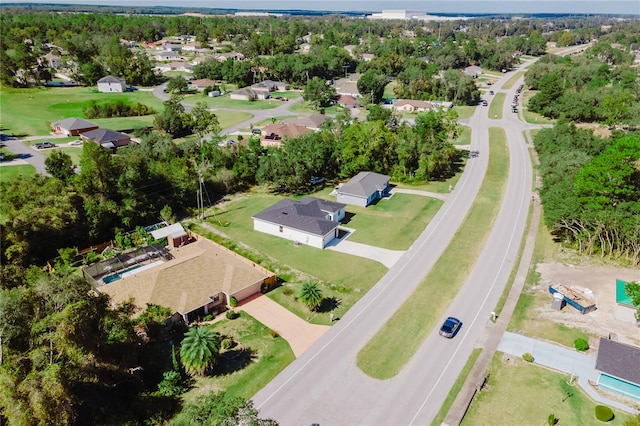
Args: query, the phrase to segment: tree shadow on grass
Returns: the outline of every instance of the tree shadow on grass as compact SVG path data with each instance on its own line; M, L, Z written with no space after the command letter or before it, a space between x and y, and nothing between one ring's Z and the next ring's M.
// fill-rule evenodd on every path
M321 302L319 306L317 307L316 312L323 313L325 313L330 312L334 310L339 306L340 302L340 300L335 298L336 297L325 297Z
M257 359L257 354L250 348L246 348L241 345L238 345L230 350L226 351L219 357L215 367L212 371L212 375L217 376L223 376L242 370Z

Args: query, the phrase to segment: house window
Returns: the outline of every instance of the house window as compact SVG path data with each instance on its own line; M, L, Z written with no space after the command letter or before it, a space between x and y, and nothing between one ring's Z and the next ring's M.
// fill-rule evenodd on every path
M219 300L219 294L217 294L213 296L213 302L218 302Z
M283 226L279 226L279 232L282 233L283 233Z

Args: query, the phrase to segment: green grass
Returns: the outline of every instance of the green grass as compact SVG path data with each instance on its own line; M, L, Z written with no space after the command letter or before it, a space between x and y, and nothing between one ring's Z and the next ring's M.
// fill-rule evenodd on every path
M279 96L289 98L287 99L292 100L298 98L302 96L302 91L296 90L289 90L287 91L275 91L270 94L271 97L275 97Z
M595 417L595 403L576 385L569 385L570 376L529 363L517 358L512 366L501 361L503 354L497 351L490 365L488 375L487 390L478 392L460 425L507 425L516 424L526 426L535 426L546 425L548 416L553 413L559 420L559 425L603 425ZM622 425L629 416L615 410L615 418L608 425ZM571 395L567 399L567 391Z
M524 75L524 72L517 72L501 87L506 90L507 90L511 89L516 82Z
M394 90L393 90L397 83L394 81L390 81L385 87L383 94L383 99L391 99L396 97Z
M184 96L184 102L192 104L199 102L205 103L209 107L227 108L247 110L266 110L275 108L284 104L282 101L270 99L264 100L261 99L253 101L235 99L231 99L229 95L225 95L217 97L202 96L202 94L193 94Z
M224 390L227 397L239 397L247 400L251 398L289 364L296 359L287 341L280 337L275 338L271 337L269 329L244 312L240 312L240 317L233 320L224 320L215 323L211 326L214 330L222 335L231 337L253 352L254 358L246 365L241 368L229 361L222 359L211 376L196 378L194 387L182 397L185 402L192 402L197 396L211 392Z
M496 93L493 99L489 105L489 119L503 119L503 106L506 98L506 94L502 93Z
M463 369L460 373L443 404L431 424L433 426L440 426L444 421L450 409L462 388L471 370L482 351L482 348L474 348Z
M17 179L21 176L26 178L34 176L36 173L35 167L29 164L20 164L16 165L6 165L0 166L0 183L9 182Z
M316 109L310 102L304 101L296 104L291 107L289 111L296 113L319 113L318 109ZM325 114L336 114L341 107L332 106L325 109Z
M442 205L442 201L432 198L415 195L403 194L398 193L389 199L381 200L375 204L367 207L348 206L348 214L354 214L347 222L343 221L344 226L357 230L349 237L349 241L361 243L394 250L407 250L432 219ZM393 232L388 231L393 228Z
M507 181L509 158L505 135L502 129L490 128L490 140L491 140L488 169L477 197L466 219L441 257L413 293L374 337L358 354L357 359L358 366L367 374L377 379L388 379L398 374L436 324L459 290L481 251L497 214ZM402 352L396 349L403 348Z
M220 125L222 129L224 129L251 119L255 116L248 112L236 111L218 110L214 112L218 119Z
M453 141L454 146L455 145L470 145L471 143L471 128L467 126L459 126L460 131L457 139Z
M16 136L35 135L47 135L50 131L49 123L72 117L84 118L83 108L89 106L91 101L104 102L121 100L131 103L139 102L160 111L163 107L162 102L153 96L152 92L140 91L121 93L99 93L94 88L84 87L62 88L45 88L41 87L25 89L17 89L4 86L0 86L0 108L2 112L0 125L7 134ZM143 122L152 118L150 116L130 118ZM90 120L98 124L98 120Z
M461 119L466 119L471 117L475 112L477 107L475 106L456 106L453 108L458 114L458 118Z
M254 126L262 126L274 123L276 123L280 122L285 119L291 118L295 118L298 116L292 115L285 115L281 116L277 116L273 117L253 123ZM247 129L248 132L251 129Z

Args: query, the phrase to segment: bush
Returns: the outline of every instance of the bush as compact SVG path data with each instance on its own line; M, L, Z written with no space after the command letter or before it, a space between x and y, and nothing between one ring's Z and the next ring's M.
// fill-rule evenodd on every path
M589 349L589 346L588 341L582 338L579 338L575 339L574 344L576 350L581 352L585 351Z
M288 287L286 288L282 291L283 294L288 296L289 295L293 294L294 293L293 289L292 289Z
M229 300L229 305L233 308L237 306L237 299L233 296L231 296Z
M279 333L276 330L270 329L270 333L269 331L271 337L274 338L275 338L279 337Z
M229 338L226 338L221 341L221 347L223 350L227 350L233 348L236 344L236 343L233 339Z
M551 414L549 414L547 422L548 422L548 425L553 426L557 424L558 422L558 417L557 419L553 413Z
M534 360L534 358L532 354L528 353L524 353L522 356L523 360L527 362L533 362Z
M614 415L612 411L609 407L601 405L597 405L595 408L595 414L597 419L603 422L608 422L614 419Z
M226 318L231 320L235 319L239 317L239 313L238 313L233 310L230 310L226 312Z

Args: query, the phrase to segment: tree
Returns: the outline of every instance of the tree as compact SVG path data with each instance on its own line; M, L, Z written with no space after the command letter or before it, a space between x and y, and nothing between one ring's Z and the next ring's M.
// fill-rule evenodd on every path
M637 320L640 321L640 284L636 282L627 282L624 287L625 292L630 299L632 304L638 308L635 314Z
M56 178L60 180L66 184L69 183L74 175L74 165L70 156L61 150L55 150L45 160L46 171Z
M175 426L186 426L195 424L205 426L234 426L238 425L255 426L277 426L278 423L270 419L262 419L258 418L258 410L254 408L252 400L246 401L238 397L232 398L225 396L224 392L210 392L209 394L201 395L192 403L188 404L172 424Z
M204 136L210 133L214 133L214 138L219 138L218 134L221 130L217 116L209 111L205 103L198 102L195 107L191 110L190 117L192 132L198 136L198 141L202 142Z
M336 99L337 95L334 85L329 84L324 80L318 77L314 77L309 80L305 86L303 94L303 98L314 105L316 109L328 107L331 105L333 100Z
M154 121L154 127L159 130L165 131L174 137L183 136L190 132L190 118L181 102L182 98L177 95L172 95L167 101L163 102L164 106L164 110L155 116Z
M318 283L311 281L306 281L302 283L302 284L298 294L298 299L313 312L321 303L323 299L322 292L319 287Z
M358 91L363 95L367 96L371 96L371 103L378 103L381 101L387 82L386 75L374 69L371 69L367 71L358 79L357 84Z
M185 78L181 76L177 76L172 78L168 81L166 88L168 93L174 94L175 93L180 93L184 91L187 86L187 82Z
M180 356L183 365L188 374L195 375L193 374L203 375L207 369L215 364L219 351L219 338L218 334L208 327L193 327L186 333L181 343Z

